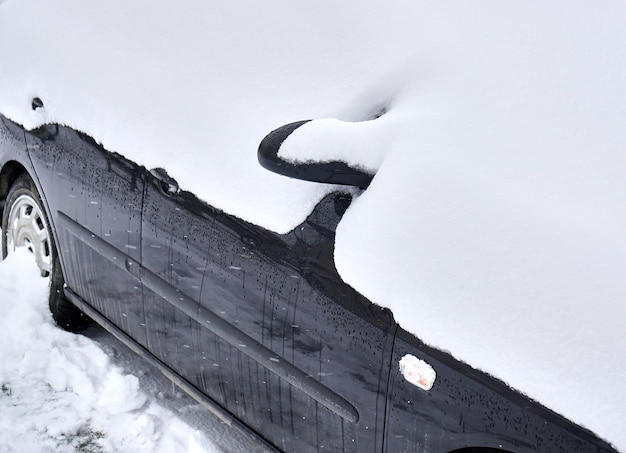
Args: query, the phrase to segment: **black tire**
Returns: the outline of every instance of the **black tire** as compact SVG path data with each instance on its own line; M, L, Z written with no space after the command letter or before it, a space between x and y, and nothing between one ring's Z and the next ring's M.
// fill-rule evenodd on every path
M4 258L17 247L24 246L33 254L43 277L49 277L50 286L49 307L55 322L64 329L73 332L80 332L89 326L91 320L67 299L63 296L64 280L51 228L38 192L31 178L24 173L16 179L8 194L2 216L2 257Z

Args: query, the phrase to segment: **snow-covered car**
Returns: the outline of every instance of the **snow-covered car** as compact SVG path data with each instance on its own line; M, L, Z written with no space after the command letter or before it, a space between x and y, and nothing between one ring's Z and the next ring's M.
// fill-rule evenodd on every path
M554 451L612 451L611 447L588 432L489 377L428 346L398 326L391 312L370 302L341 280L332 262L336 225L352 200L349 194L334 191L320 202L305 222L288 234L273 233L211 207L184 190L162 168L148 170L102 147L87 135L53 123L28 131L2 116L0 135L0 194L2 205L2 246L4 256L20 245L31 250L44 276L50 276L50 308L56 321L67 330L81 331L91 317L139 353L160 366L166 375L222 416L237 420L279 451L474 451L477 447L519 452ZM263 141L258 153L264 165L293 176L366 186L371 176L342 164L325 163L323 169L281 161L277 154L282 142L303 123L278 128ZM33 109L46 108L40 99L33 100Z
M626 344L623 340L626 292L626 185L622 182L626 169L626 62L624 56L626 4L610 0L599 6L583 0L439 2L406 1L232 2L152 0L0 0L0 193L4 250L26 244L51 284L50 306L56 320L67 329L79 330L92 318L104 325L214 411L272 448L285 451L472 451L475 447L515 451L625 451Z

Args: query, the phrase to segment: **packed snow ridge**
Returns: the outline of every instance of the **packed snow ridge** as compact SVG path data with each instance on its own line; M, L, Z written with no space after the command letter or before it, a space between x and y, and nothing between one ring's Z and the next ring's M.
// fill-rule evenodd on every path
M13 452L76 452L82 444L83 451L105 452L218 453L206 437L183 422L172 412L162 407L139 388L137 377L125 373L113 364L107 354L93 341L81 335L70 334L55 326L47 307L48 281L41 277L33 259L25 249L19 249L0 264L0 342L3 346L0 350L0 451Z

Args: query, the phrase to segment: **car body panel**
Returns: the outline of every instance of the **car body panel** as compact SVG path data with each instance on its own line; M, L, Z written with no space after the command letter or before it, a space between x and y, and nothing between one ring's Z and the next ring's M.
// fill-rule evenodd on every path
M480 446L521 453L548 452L589 452L604 451L609 447L598 442L594 435L514 391L502 382L494 379L467 365L459 363L446 354L429 347L404 330L400 328L395 342L393 363L397 364L404 355L411 354L427 361L437 372L437 379L431 390L425 391L409 383L402 375L398 367L393 367L391 373L385 440L385 451L421 452L426 451L451 451L469 446Z
M311 279L314 274L306 271L316 262L298 265L287 257L324 257L331 263L333 230L315 223L315 215L295 233L283 237L240 221L208 206L186 192L169 194L162 189L159 181L149 176L144 203L144 217L142 274L145 282L145 270L158 279L148 283L146 304L162 314L163 327L171 333L158 333L153 353L256 430L265 433L269 441L287 451L317 450L327 448L333 451L362 451L364 445L382 445L380 434L384 411L371 411L371 407L383 406L395 322L388 311L379 310L369 313L362 308L373 306L355 292L344 290L347 307L338 306L326 289ZM318 206L318 216L335 224L340 218L335 205L348 206L344 195L334 195ZM367 387L352 385L356 378L364 382ZM346 335L346 326L351 326L351 333Z
M140 261L141 204L143 195L143 180L140 176L139 167L106 151L86 136L63 126L50 125L26 133L27 148L43 192L51 208L50 216L54 225L64 222L65 228L57 229L57 247L63 266L66 283L109 319L142 344L146 343L142 304L141 288L136 277L115 262L126 263L127 259ZM98 242L109 244L113 249L99 247ZM89 231L87 235L74 234L82 229ZM103 254L104 250L115 250L114 253Z
M505 384L452 358L449 354L429 347L399 327L391 312L371 302L343 282L334 267L334 229L352 200L349 195L334 192L322 200L304 223L290 233L281 236L214 209L190 193L164 187L162 178L117 154L105 150L88 137L66 127L50 125L28 133L0 115L0 197L4 198L15 171L27 171L36 183L51 221L70 298L113 332L135 345L135 349L165 370L166 375L214 408L218 406L279 451L448 451L469 447L489 447L514 451L615 451L593 434L508 388ZM409 353L432 365L438 375L428 391L409 384L399 369L399 360Z

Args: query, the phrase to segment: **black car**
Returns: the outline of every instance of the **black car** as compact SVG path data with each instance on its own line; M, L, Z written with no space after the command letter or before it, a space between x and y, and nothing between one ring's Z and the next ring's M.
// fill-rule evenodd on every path
M251 439L279 451L426 452L510 451L515 452L589 452L614 451L611 446L584 429L508 388L505 384L426 345L400 327L389 310L377 306L342 281L333 265L334 229L352 200L348 193L332 193L321 201L303 224L286 235L277 234L224 213L182 190L164 169L149 170L105 149L85 134L53 123L30 131L0 115L0 189L3 257L19 245L31 249L43 276L50 276L50 309L59 326L78 333L94 319L218 415L249 434ZM372 176L330 163L317 167L282 163L275 153L282 142L301 122L275 130L261 144L259 157L264 166L289 176L366 187Z

